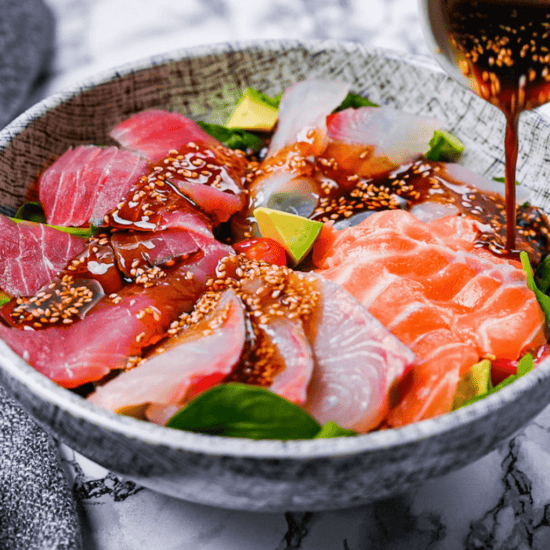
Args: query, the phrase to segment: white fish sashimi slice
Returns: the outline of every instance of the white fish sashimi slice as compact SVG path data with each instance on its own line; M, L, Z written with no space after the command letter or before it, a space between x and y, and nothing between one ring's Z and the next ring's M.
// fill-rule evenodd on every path
M441 123L437 120L422 117L387 107L363 107L356 109L344 109L331 118L328 128L328 136L333 140L355 145L360 144L375 147L375 156L388 158L397 165L409 162L417 156L429 150L429 143L433 136L435 130L441 127Z
M299 142L311 142L312 138L307 136L310 130L319 130L320 144L321 150L314 146L311 154L320 153L324 147L327 129L326 124L326 117L343 102L349 90L349 83L316 79L312 79L293 84L286 90L280 103L278 125L269 148L268 157L287 146Z
M459 187L465 184L471 185L481 190L496 193L502 196L505 192L505 184L480 175L457 163L445 163L445 173L458 183ZM516 186L516 203L520 204L529 200L530 196L529 190L523 184Z
M413 352L393 335L354 298L338 285L319 277L323 293L322 302L316 322L317 327L312 340L312 347L316 364L308 390L308 397L304 407L321 424L331 420L343 427L363 433L376 428L389 410L391 390L415 359Z
M186 330L163 343L162 350L151 355L149 359L131 370L125 372L97 389L88 399L93 403L113 411L139 407L145 405L153 405L156 418L160 416L159 409L166 407L171 411L174 406L181 406L189 394L196 393L218 383L229 374L239 359L243 349L245 338L245 326L243 304L231 289L223 293L217 306L195 328Z
M314 362L311 348L301 322L282 318L276 318L261 327L274 345L280 358L285 365L285 369L273 378L273 383L268 388L273 392L297 404L302 404L306 401L307 387L313 373Z

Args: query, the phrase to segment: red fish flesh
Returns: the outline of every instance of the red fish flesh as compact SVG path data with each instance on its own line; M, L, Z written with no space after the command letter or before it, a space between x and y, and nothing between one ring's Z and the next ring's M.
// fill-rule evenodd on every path
M58 272L62 270L70 259L83 251L85 245L82 239L39 223L25 222L16 223L4 216L0 216L0 288L14 296L31 295L44 285L54 279Z
M115 207L139 178L148 172L146 159L130 151L122 150L115 147L80 146L75 149L70 149L42 174L39 181L39 197L42 204L49 224L77 227L91 223L98 225L105 214Z

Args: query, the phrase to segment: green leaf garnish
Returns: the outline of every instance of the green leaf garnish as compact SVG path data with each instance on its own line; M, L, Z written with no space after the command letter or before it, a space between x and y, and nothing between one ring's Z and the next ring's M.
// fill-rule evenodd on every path
M537 267L535 275L535 279L537 286L542 292L547 293L547 291L550 286L550 256L547 256Z
M478 401L486 397L495 393L504 387L515 381L532 370L534 366L533 358L528 352L519 360L516 374L507 377L496 386L492 387L485 393L476 396L460 405L460 408Z
M185 406L165 424L169 427L199 433L256 439L271 439L288 440L337 437L355 435L355 432L341 428L335 423L329 422L323 427L299 406L277 395L265 388L239 383L229 383L215 386L201 394Z
M345 437L358 435L355 431L343 428L336 423L331 421L329 421L323 425L319 432L313 437L316 439L324 438Z
M506 183L506 178L504 177L494 177L493 180L500 183ZM520 185L520 182L518 181L516 181L516 186ZM529 203L524 203L527 204Z
M430 148L425 155L426 160L436 161L443 160L456 161L465 149L464 144L454 135L444 130L435 130L432 138L429 143Z
M22 205L17 211L14 218L18 220L22 220L31 221L39 223L46 223L46 217L43 210L42 206L39 202L31 201L33 202L28 202Z
M278 439L285 440L313 438L320 431L320 426L311 416L298 406L261 387L236 383L229 383L216 386L201 394L177 413L167 422L166 426L189 431L209 434L256 439Z
M536 283L532 267L530 263L528 255L525 251L520 251L520 258L523 269L526 274L527 283L529 288L533 291L546 317L547 323L550 327L550 297L544 293L541 289L539 289Z
M46 224L41 224L54 229L66 233L79 237L84 238L89 238L100 229L92 225L89 227L72 227L58 226ZM30 223L42 223L23 219L19 219L15 217L10 218L14 222L18 224L23 222Z
M362 96L349 92L339 107L336 108L334 112L337 112L348 108L371 107L378 107L378 105L372 102L366 98Z
M196 123L209 134L217 139L231 149L250 150L258 151L264 144L263 140L251 133L241 129L228 128L221 125L205 123L200 121Z
M12 298L10 295L5 292L1 290L0 291L0 306L2 306L10 301Z
M260 91L256 90L252 88L248 88L248 93L250 96L258 101L277 109L279 108L280 102L284 92L280 92L277 96L272 97Z

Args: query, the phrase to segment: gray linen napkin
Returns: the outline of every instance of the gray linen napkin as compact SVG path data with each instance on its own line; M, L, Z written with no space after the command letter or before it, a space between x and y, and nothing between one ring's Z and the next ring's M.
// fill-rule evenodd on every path
M61 465L60 458L55 442L18 406L7 395L0 386L0 549L5 550L75 550L81 548L80 531L74 499ZM41 0L0 0L0 129L32 102L48 72L54 48L54 20L50 10Z
M38 426L0 387L0 547L4 550L76 550L81 548L79 524L74 499L61 465L58 449L53 439Z
M42 0L0 0L0 129L37 99L37 92L50 71L55 45L54 18L51 11Z

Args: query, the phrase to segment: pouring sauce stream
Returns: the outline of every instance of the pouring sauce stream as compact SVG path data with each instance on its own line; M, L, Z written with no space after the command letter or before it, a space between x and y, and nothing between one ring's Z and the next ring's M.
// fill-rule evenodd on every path
M532 109L550 101L550 1L516 2L458 0L448 12L449 41L456 54L460 70L470 81L475 92L481 97L494 105L502 111L506 118L505 149L505 166L507 229L506 251L509 255L515 251L516 216L515 187L518 152L518 121L522 111Z

